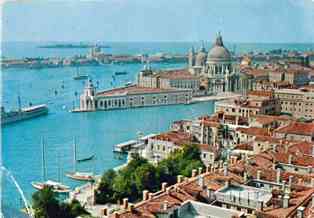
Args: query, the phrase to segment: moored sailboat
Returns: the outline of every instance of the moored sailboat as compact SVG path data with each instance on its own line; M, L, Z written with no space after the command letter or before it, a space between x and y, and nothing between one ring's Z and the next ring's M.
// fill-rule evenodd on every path
M88 75L84 75L80 74L78 69L77 67L76 75L72 78L75 80L84 80L88 78Z
M94 181L94 174L91 172L81 172L77 171L76 162L78 161L77 158L77 147L75 138L74 137L73 144L73 172L66 173L66 176L72 179L82 181ZM85 158L80 160L80 161L84 161L91 160L94 158L94 155L90 156L92 157Z
M46 181L47 174L46 167L45 150L45 146L43 138L42 141L42 180L43 178L42 182L35 181L31 183L34 188L38 190L41 190L45 188L46 187L51 187L53 191L53 192L60 193L66 193L70 192L70 187L65 185L60 182L49 180ZM60 169L60 168L58 165L58 173ZM59 174L60 176L60 173ZM59 179L60 181L60 178Z

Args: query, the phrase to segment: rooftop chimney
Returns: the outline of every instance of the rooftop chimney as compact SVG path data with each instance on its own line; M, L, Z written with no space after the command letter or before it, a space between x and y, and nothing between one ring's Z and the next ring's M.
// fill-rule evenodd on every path
M285 194L283 197L283 208L288 208L289 206L289 199L290 199L289 195Z
M130 212L133 212L134 210L134 205L132 204L130 204L128 209L129 209Z
M151 200L153 197L153 193L149 193L148 195L148 199Z
M162 185L162 189L161 187L162 192L165 192L167 187L167 182L163 182Z
M206 166L206 173L210 172L211 165L207 165L209 166Z
M192 177L196 177L197 173L197 171L198 170L194 169L192 171Z
M168 208L168 201L164 201L163 204L163 209L165 212Z
M199 167L198 169L198 173L199 175L202 174L202 167Z
M243 179L244 177L244 182L247 182L248 181L248 177L247 172L244 172Z
M213 164L211 167L211 171L212 173L215 172L215 166Z
M123 209L128 209L128 198L123 198Z
M178 175L177 178L177 183L179 183L183 182L183 176L182 175ZM192 171L192 178L193 176L193 169Z
M288 185L291 187L293 179L293 176L291 175L289 176Z
M257 170L257 180L261 180L261 170Z
M201 188L203 189L205 185L204 175L203 177L203 175L199 175L198 179L198 183Z
M102 215L104 216L108 216L108 209L106 207L102 209Z
M263 211L263 201L262 200L258 200L257 205L257 209L261 211Z
M148 200L148 196L149 192L148 190L144 190L143 193L143 201L144 201Z
M223 168L223 160L220 160L219 163L219 168Z
M297 210L297 218L304 218L304 212L305 208L301 206L302 207L298 207Z
M118 212L114 212L113 215L114 218L119 218L119 216Z
M276 144L273 144L272 148L273 152L276 152Z
M228 165L225 161L223 164L224 176L228 176Z
M276 178L276 182L279 183L280 183L281 177L281 169L279 168L277 168Z
M292 156L293 155L289 154L288 159L288 164L292 164Z

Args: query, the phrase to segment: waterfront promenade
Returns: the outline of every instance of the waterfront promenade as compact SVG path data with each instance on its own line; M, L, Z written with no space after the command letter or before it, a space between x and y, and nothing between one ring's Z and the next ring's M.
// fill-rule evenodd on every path
M224 93L220 93L216 95L207 96L197 97L193 97L192 102L192 103L196 103L210 101L224 100L227 99L237 98L241 96L241 94L234 93L230 92L226 92Z

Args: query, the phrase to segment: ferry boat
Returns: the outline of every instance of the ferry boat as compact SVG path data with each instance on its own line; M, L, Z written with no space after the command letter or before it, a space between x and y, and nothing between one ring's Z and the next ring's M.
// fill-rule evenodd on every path
M5 111L4 107L1 107L1 125L4 125L20 121L37 117L48 114L48 109L47 105L43 104L39 105L37 105L29 107L23 108L22 109L19 105L19 109L15 111Z
M116 74L114 75L125 75L129 73L125 71L118 71L114 73Z

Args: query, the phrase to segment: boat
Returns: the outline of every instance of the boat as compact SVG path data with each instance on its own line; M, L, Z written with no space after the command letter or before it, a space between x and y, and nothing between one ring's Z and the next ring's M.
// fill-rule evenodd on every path
M76 75L72 78L75 80L84 80L88 78L88 75L84 75L80 74L78 69L77 67Z
M58 182L51 180L49 180L45 181L47 176L46 167L45 151L45 147L44 140L42 140L42 176L43 182L39 182L37 181L31 182L31 184L35 189L40 190L44 189L46 187L51 187L53 192L62 194L63 193L69 193L71 190L69 186L64 185L60 182L60 165L58 165L58 170L59 180ZM58 163L59 164L60 164L59 160Z
M85 158L75 160L78 162L83 162L91 160L96 156L94 154L90 156Z
M75 172L73 173L67 173L66 176L70 178L75 180L86 181L94 181L94 174L89 172Z
M116 74L114 75L125 75L129 73L125 71L118 71L114 73Z
M53 191L53 192L60 193L66 193L70 192L70 188L69 187L58 182L52 181L53 180L48 180L45 182L32 182L32 186L38 190L41 190L45 188L46 187L51 187Z
M132 81L131 83L130 81L126 83L125 86L127 87L132 86Z
M6 112L4 107L1 107L1 125L4 125L33 118L41 116L48 114L48 109L47 105L44 104L31 106L29 107L22 108L21 106L21 102L20 97L18 97L19 107L19 109L17 110L7 111Z
M77 171L76 162L78 162L77 157L77 148L75 137L73 140L73 172L66 173L66 176L72 179L82 181L94 181L94 174L91 172L81 172ZM92 157L86 158L84 159L88 160L86 159L90 160L94 158L94 155L90 156Z

